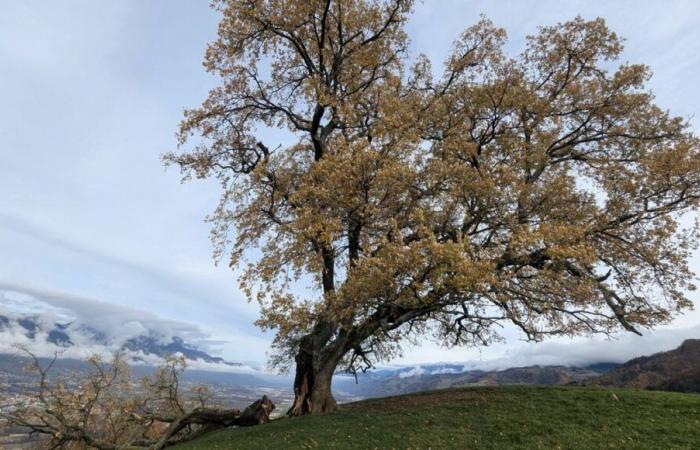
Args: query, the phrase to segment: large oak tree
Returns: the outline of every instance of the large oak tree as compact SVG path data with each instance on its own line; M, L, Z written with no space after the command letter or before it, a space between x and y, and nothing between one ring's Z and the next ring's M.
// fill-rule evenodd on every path
M700 190L700 145L685 121L657 107L644 85L651 74L644 65L615 63L622 50L621 40L600 19L571 21L540 29L516 58L502 53L505 32L484 18L459 36L437 77L425 56L409 58L405 25L413 3L408 0L231 0L214 3L222 13L217 39L208 47L204 66L221 80L200 108L187 111L180 130L181 150L165 156L168 162L179 165L187 177L217 177L224 192L211 219L218 257L230 254L230 266L245 268L241 281L247 295L261 303L260 327L276 330L274 363L294 362L296 399L289 415L330 411L337 407L331 393L331 378L338 369L357 371L398 353L402 343L430 335L446 345L483 345L497 339L501 323L512 323L531 341L559 334L610 333L622 328L635 332L660 324L692 305L685 293L694 287L687 261L697 235L696 227L680 228L681 215L697 207ZM299 284L313 284L312 289L298 289Z

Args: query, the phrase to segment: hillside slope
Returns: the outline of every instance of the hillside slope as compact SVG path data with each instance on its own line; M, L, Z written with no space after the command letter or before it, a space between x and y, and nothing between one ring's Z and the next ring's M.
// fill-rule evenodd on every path
M597 388L502 386L443 390L346 404L336 414L277 420L267 425L245 429L230 429L213 433L193 442L175 447L179 450L234 449L369 449L410 448L414 449L469 448L499 449L504 448L559 448L572 449L623 448L700 448L700 395L627 390L606 390Z
M683 392L700 392L700 339L688 339L678 348L670 351L658 353L633 359L601 376L585 380L582 384L589 385L612 386L659 390L669 390Z

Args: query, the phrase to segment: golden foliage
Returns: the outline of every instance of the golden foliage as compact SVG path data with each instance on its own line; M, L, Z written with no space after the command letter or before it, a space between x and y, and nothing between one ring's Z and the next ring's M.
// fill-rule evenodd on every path
M482 344L496 338L494 325L505 320L518 326L527 338L537 340L551 334L609 333L621 326L629 330L657 325L692 306L685 293L693 287L687 259L696 242L697 228L679 230L681 215L697 208L700 185L700 144L684 121L657 107L644 84L651 74L644 65L614 65L622 50L621 39L600 19L586 21L581 18L540 29L520 56L504 55L505 32L484 18L458 37L439 77L423 55L409 63L404 26L412 1L338 0L334 1L234 0L216 3L222 14L217 40L208 49L204 66L222 81L199 108L188 111L180 129L182 151L166 155L166 161L180 166L186 176L218 177L224 190L221 202L211 218L218 257L230 249L232 268L248 260L241 282L249 297L262 303L261 327L277 330L278 363L296 352L303 336L314 333L316 350L345 357L353 369L372 352L375 359L394 355L401 340L431 330L444 344ZM282 128L295 144L276 146L262 139L267 128ZM317 294L298 299L289 287L312 275ZM193 134L202 137L193 148L186 145Z

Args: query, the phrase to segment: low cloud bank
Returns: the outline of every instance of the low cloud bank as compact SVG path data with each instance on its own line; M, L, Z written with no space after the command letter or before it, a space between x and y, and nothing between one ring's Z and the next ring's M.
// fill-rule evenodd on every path
M691 327L671 328L663 328L648 332L641 336L630 333L621 333L610 338L598 337L581 337L573 339L560 338L537 343L509 342L495 345L482 349L482 355L493 355L473 357L474 352L466 352L461 349L454 349L455 358L445 359L450 351L440 351L440 355L435 362L426 362L412 363L408 361L381 366L385 370L397 370L400 377L430 374L462 372L472 370L502 370L514 367L559 365L577 367L584 367L600 363L624 363L634 358L677 348L685 339L700 339L700 324ZM460 370L454 368L459 365L463 365Z
M216 347L224 342L211 339L209 334L190 324L161 318L151 313L132 308L63 293L4 283L0 283L0 353L16 353L18 345L24 347L39 356L51 356L58 350L64 358L83 358L92 354L108 355L122 348L126 341L141 337L150 337L156 344L166 345L179 338L187 346L208 353L216 353ZM231 365L199 359L188 359L188 367L195 369L234 372L257 373L258 370L245 365ZM163 360L152 352L135 349L127 351L132 361L138 364L156 365Z
M555 364L573 366L584 366L601 362L609 362L622 363L634 358L677 348L685 339L700 338L700 325L683 328L663 328L648 332L641 336L630 333L621 334L612 339L596 338L582 338L565 341L547 341L535 344L527 344L506 354L506 358L500 358L502 365L509 361L508 366L519 365L551 365Z

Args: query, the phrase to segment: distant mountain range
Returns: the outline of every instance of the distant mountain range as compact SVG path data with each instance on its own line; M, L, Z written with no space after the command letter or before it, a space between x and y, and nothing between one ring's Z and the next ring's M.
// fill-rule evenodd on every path
M352 377L339 376L334 379L334 390L343 398L362 398L395 395L413 392L472 385L528 384L533 385L560 385L571 384L627 387L688 392L700 392L700 339L690 339L674 350L633 359L623 364L603 362L582 367L558 366L534 366L509 368L504 370L477 370L471 364L443 363L398 367L384 367L359 375L357 381ZM62 321L31 314L18 316L0 314L0 343L23 341L37 348L50 349L52 355L53 349L76 350L97 348L114 351L120 349L127 353L132 362L155 365L158 359L169 354L182 354L188 361L207 363L190 366L195 369L209 370L216 367L235 372L240 367L252 374L265 377L265 385L283 386L285 377L277 377L250 370L242 364L228 361L210 354L179 336L144 327L121 338L121 329L109 335L84 321ZM240 383L246 378L242 376L230 378ZM66 352L68 358L76 358L75 353ZM202 373L203 378L211 377Z
M633 359L602 375L584 381L580 384L591 385L610 386L657 390L665 390L683 392L700 392L700 339L690 339L685 341L676 349Z
M492 371L476 370L468 370L464 365L454 364L432 364L394 369L383 369L366 373L359 376L357 381L342 376L334 382L334 386L345 393L360 397L374 397L396 395L408 393L473 385L491 385L514 384L539 385L562 385L576 383L583 380L599 376L616 367L616 363L601 363L582 367L552 366L538 366L518 367Z
M603 362L582 367L556 366L539 366L517 367L494 371L470 370L467 366L459 364L432 364L375 370L359 376L357 381L347 377L338 377L333 386L347 395L359 397L374 397L398 395L407 393L473 385L491 385L514 384L537 385L591 385L686 392L700 392L700 339L685 340L678 349L633 359L623 364Z
M62 323L58 322L48 322L40 317L30 315L15 317L0 315L0 340L13 341L18 341L17 336L27 339L31 347L40 347L60 349L68 349L82 345L110 350L124 350L134 362L144 361L147 356L163 357L170 354L182 354L187 360L234 367L241 367L240 363L226 361L220 357L212 356L177 336L166 336L153 330L144 330L142 334L127 338L122 341L107 337L105 333L90 326L73 322Z

